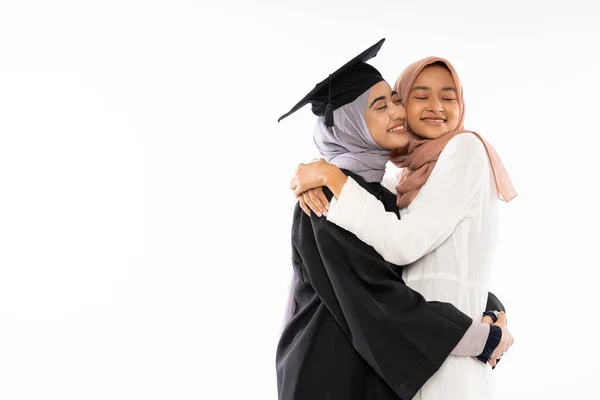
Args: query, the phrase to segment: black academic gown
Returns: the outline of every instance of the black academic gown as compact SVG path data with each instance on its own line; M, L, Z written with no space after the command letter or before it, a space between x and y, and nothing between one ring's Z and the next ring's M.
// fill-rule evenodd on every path
M411 399L422 386L439 368L472 323L472 319L460 312L451 304L427 301L403 282L400 267L387 262L370 246L362 242L353 234L313 214L309 218L297 205L294 214L292 233L294 279L293 294L295 309L282 334L277 348L276 361L279 400L318 400ZM379 184L370 184L354 174L348 173L363 187L381 200L387 211L398 212L395 196ZM502 304L494 297L490 303L496 311ZM333 195L325 189L329 200Z

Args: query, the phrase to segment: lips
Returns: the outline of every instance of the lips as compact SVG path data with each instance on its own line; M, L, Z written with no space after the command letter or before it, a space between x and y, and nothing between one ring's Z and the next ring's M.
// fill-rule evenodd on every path
M403 122L402 122L395 124L395 125L387 130L387 132L392 133L402 133L406 131L405 123Z
M432 124L440 125L445 123L447 120L443 118L421 118L421 121Z

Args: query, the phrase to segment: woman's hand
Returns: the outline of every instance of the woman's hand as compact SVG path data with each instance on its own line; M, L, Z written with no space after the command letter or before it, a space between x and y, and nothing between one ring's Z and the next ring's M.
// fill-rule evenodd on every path
M300 206L305 213L310 216L310 210L316 213L319 217L327 215L327 211L329 208L329 203L321 187L310 189L305 192L300 194L299 198Z
M514 339L511 333L508 331L507 326L506 314L503 312L499 312L497 321L494 325L500 326L502 330L502 337L500 342L493 353L489 362L489 363L493 368L497 364L497 360L501 359L506 350L507 352L514 342Z
M328 167L331 165L322 159L316 159L307 164L299 164L290 182L290 187L294 192L294 196L299 197L304 192L310 189L313 189L319 187L326 186L326 178Z
M310 216L310 209L319 216L326 216L329 208L329 203L323 192L322 187L327 186L337 198L348 178L337 166L329 163L322 159L317 159L307 164L300 164L290 182L290 188L294 191L294 195L299 198L300 205L304 212Z

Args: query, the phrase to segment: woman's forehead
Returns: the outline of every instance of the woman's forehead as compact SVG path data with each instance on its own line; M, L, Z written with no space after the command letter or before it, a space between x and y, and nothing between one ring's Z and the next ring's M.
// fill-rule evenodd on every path
M437 64L432 64L425 67L420 71L412 85L411 90L418 86L428 87L428 83L439 82L443 83L450 88L456 89L456 83L450 71L446 66L441 65Z
M387 96L391 94L392 90L389 84L385 81L382 81L371 87L370 94L369 98L373 98L383 96Z

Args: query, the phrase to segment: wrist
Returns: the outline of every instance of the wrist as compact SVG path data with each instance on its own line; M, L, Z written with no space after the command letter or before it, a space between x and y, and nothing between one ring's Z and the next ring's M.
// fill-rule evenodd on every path
M321 186L328 186L332 179L332 174L333 176L335 172L332 167L336 167L331 164L328 163L324 165L320 175L321 177Z
M502 329L496 325L492 325L490 328L490 332L483 351L477 358L480 362L486 363L490 360L491 356L499 344L502 338Z
M325 164L323 168L322 179L322 186L329 186L336 178L337 172L342 172L335 165L328 163L326 164Z
M496 323L498 319L498 318L497 314L493 311L485 311L483 314L485 319L486 317L488 318L493 322L491 323Z
M343 187L347 180L347 176L336 166L332 164L327 164L325 172L323 175L324 179L323 181L323 185L329 188L332 192L335 197L338 198L340 194Z

